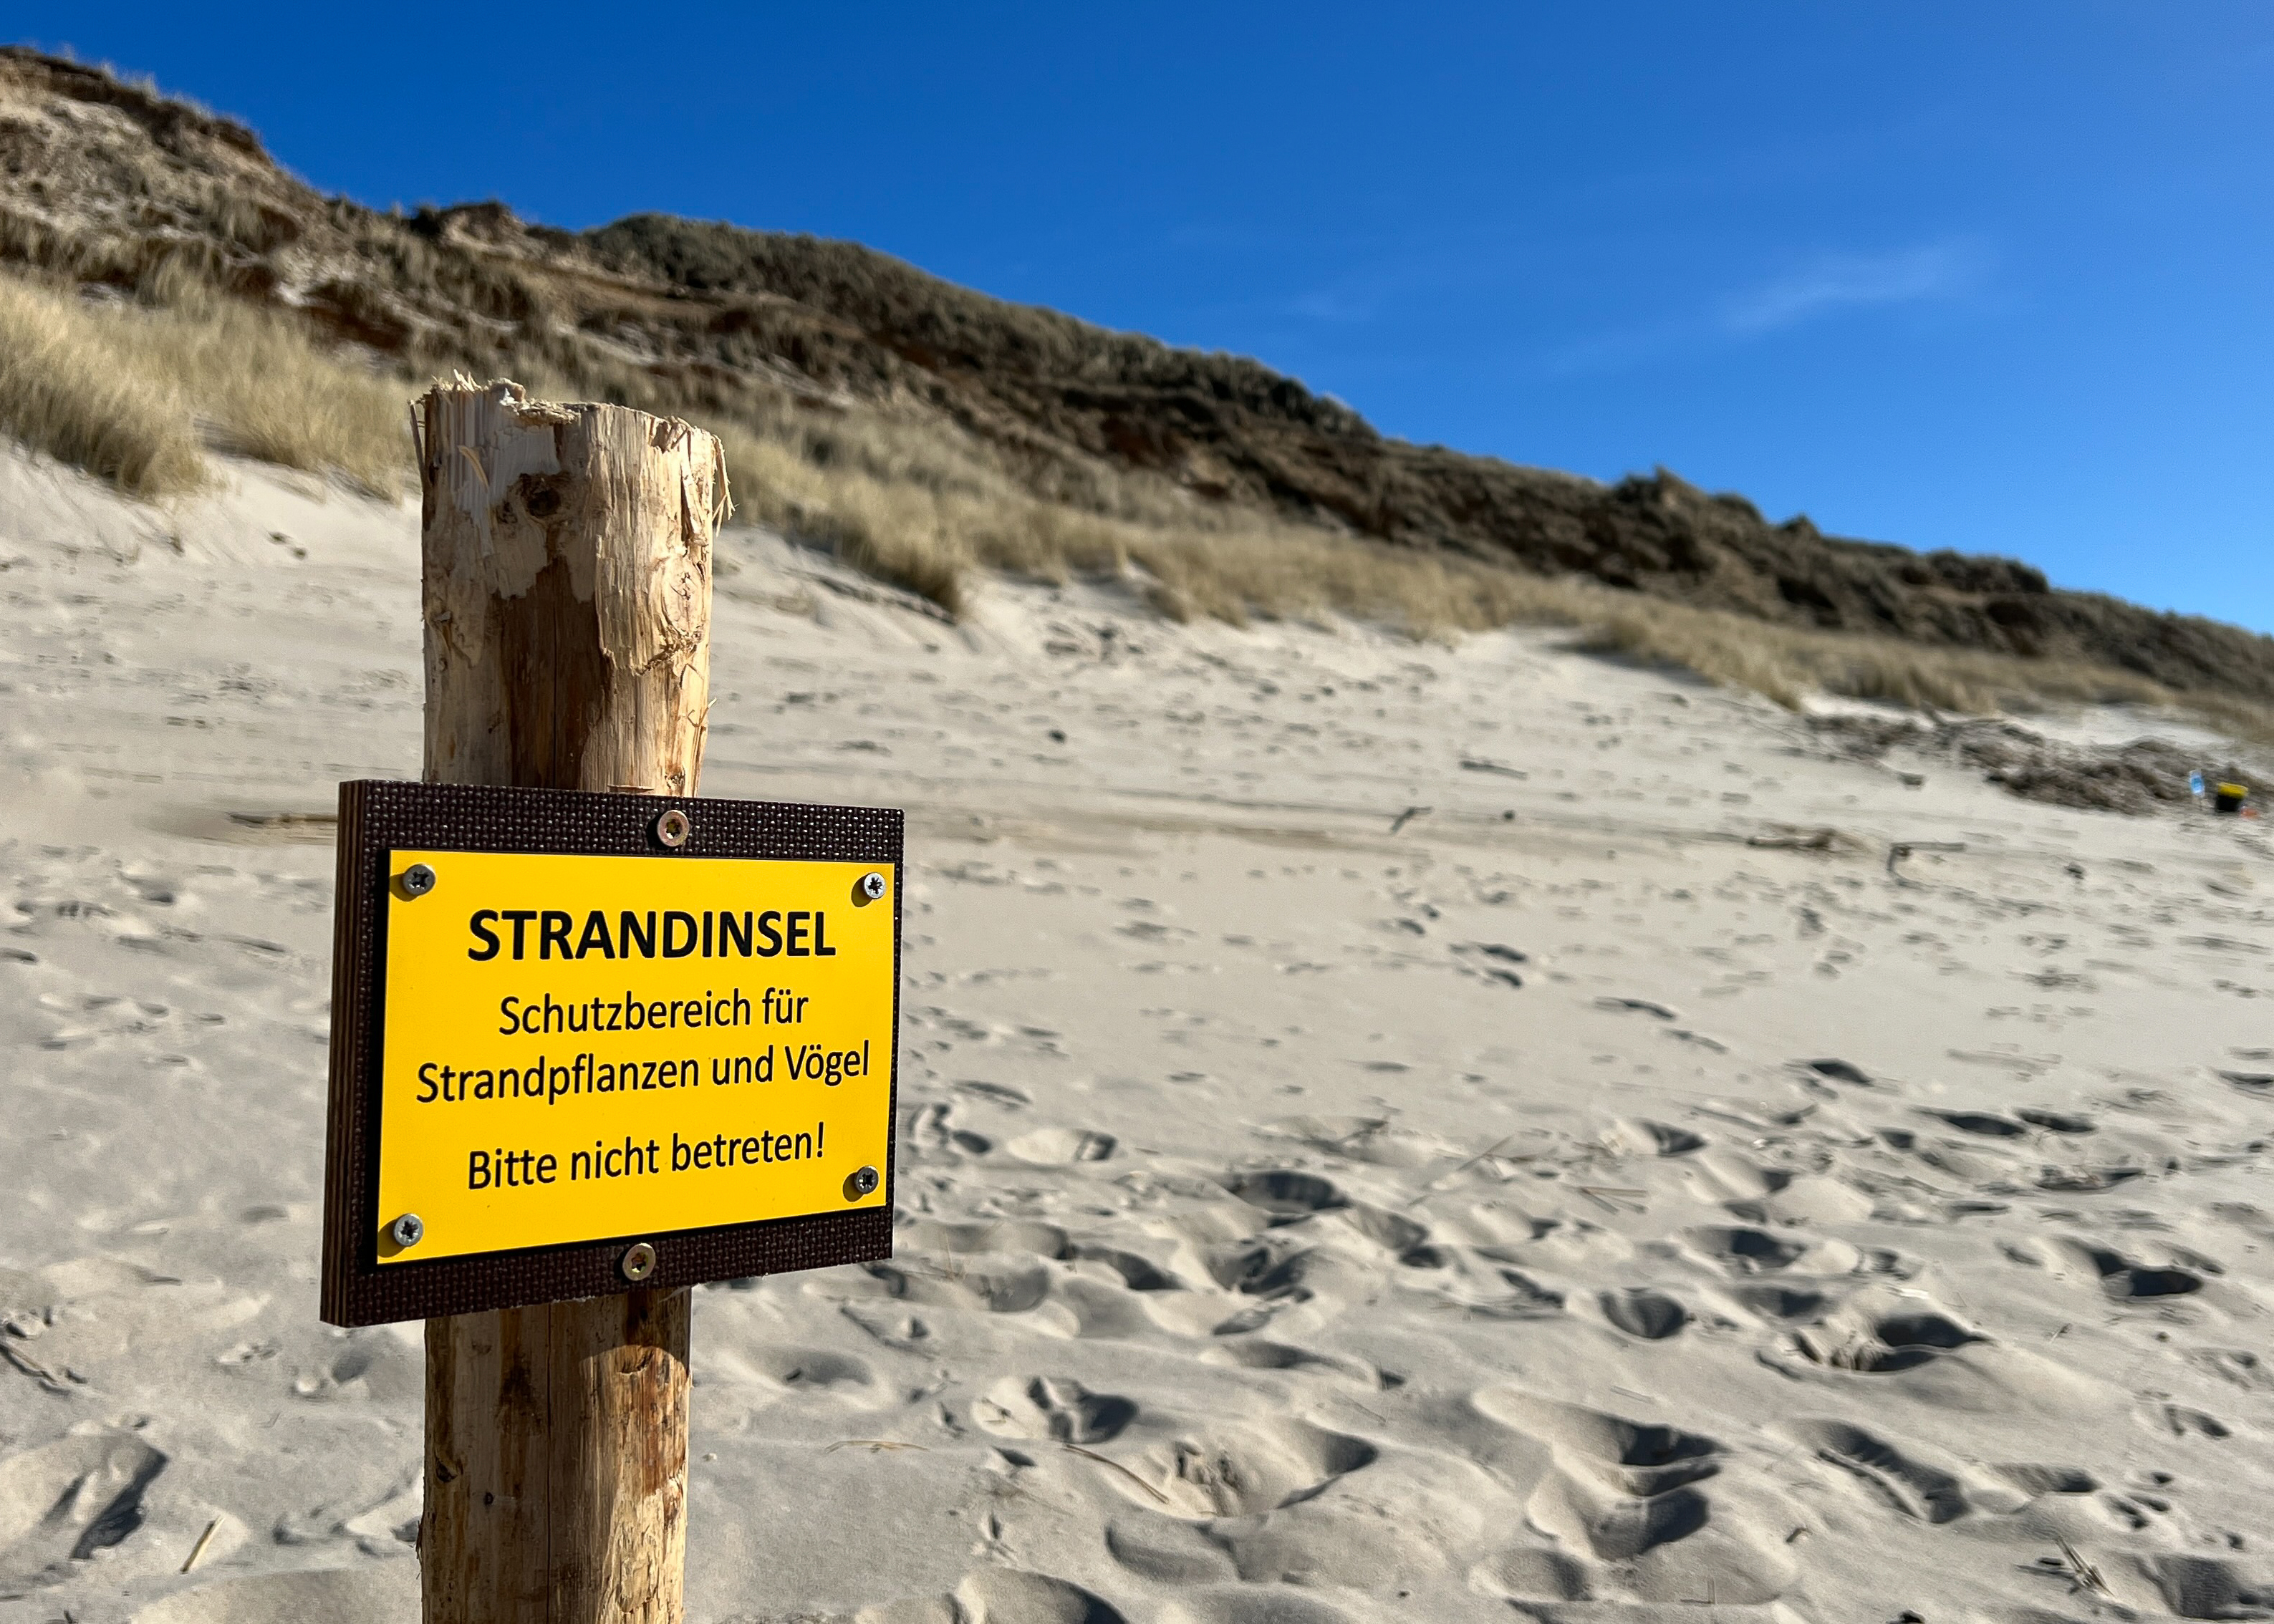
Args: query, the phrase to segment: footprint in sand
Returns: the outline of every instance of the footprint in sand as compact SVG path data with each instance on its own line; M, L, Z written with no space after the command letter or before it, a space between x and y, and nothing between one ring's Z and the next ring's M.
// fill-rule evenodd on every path
M1331 1182L1317 1176L1289 1169L1237 1172L1227 1176L1222 1183L1230 1192L1248 1204L1274 1214L1291 1215L1316 1213L1350 1206L1350 1199Z
M1337 1210L1337 1216L1367 1239L1403 1259L1423 1245L1431 1233L1426 1225L1392 1212L1359 1201Z
M1474 1319L1510 1320L1559 1319L1565 1312L1565 1294L1545 1285L1512 1263L1504 1246L1417 1245L1398 1260L1411 1269L1433 1271L1426 1279L1427 1286L1451 1306Z
M1643 1013L1661 1020L1672 1020L1677 1019L1676 1011L1653 1001L1632 997L1607 996L1599 997L1594 1002L1597 1008L1611 1011Z
M365 1552L373 1554L389 1553L395 1545L416 1545L423 1509L423 1485L415 1471L381 1502L339 1523L340 1531L358 1539Z
M994 1149L994 1142L983 1134L954 1126L953 1105L945 1101L935 1101L919 1108L910 1117L907 1132L907 1148L945 1157L952 1162L958 1154L984 1157Z
M1839 1239L1810 1241L1746 1225L1694 1227L1682 1233L1688 1245L1725 1273L1743 1275L1786 1271L1817 1277L1857 1274L1907 1276L1916 1267L1889 1249L1862 1249Z
M1032 1102L1026 1093L1013 1086L977 1079L963 1079L951 1085L957 1091L967 1094L989 1103L1012 1109L1025 1108Z
M1794 1063L1798 1066L1817 1077L1864 1087L1876 1086L1875 1079L1861 1068L1843 1059L1824 1058Z
M2201 1274L2176 1266L2155 1266L2131 1260L2112 1247L2077 1237L2053 1243L2053 1250L2066 1259L2084 1264L2094 1270L2104 1295L2115 1301L2155 1299L2194 1294L2205 1284Z
M1782 1192L1793 1182L1795 1176L1788 1169L1762 1166L1725 1149L1708 1150L1694 1162L1694 1182L1706 1186L1708 1199L1719 1199L1733 1210L1743 1207L1743 1217L1758 1222L1762 1199Z
M1628 1563L1654 1548L1700 1531L1711 1519L1710 1503L1704 1494L1692 1488L1678 1488L1643 1498L1621 1497L1589 1491L1591 1486L1566 1476L1552 1475L1527 1504L1527 1511L1534 1525L1600 1561Z
M2015 1138L2026 1135L2030 1130L2025 1124L1995 1114L1983 1111L1927 1109L1922 1113L1968 1133L1994 1138Z
M1209 1250L1203 1262L1212 1280L1221 1289L1269 1302L1296 1303L1310 1301L1324 1289L1339 1297L1359 1283L1353 1264L1281 1230ZM1242 1320L1235 1328L1256 1328Z
M1736 1226L1709 1226L1692 1229L1687 1234L1690 1244L1721 1267L1740 1274L1777 1271L1789 1267L1804 1255L1808 1249L1804 1242L1781 1237L1761 1229Z
M1779 1322L1804 1319L1822 1312L1829 1299L1824 1291L1780 1283L1766 1282L1736 1285L1728 1288L1728 1295L1744 1308L1762 1317Z
M1915 1369L1944 1354L1986 1340L1935 1305L1892 1298L1875 1291L1859 1295L1824 1320L1792 1335L1792 1347L1802 1357L1827 1369L1869 1374L1888 1374Z
M993 1567L980 1568L966 1575L954 1591L953 1617L976 1624L1125 1624L1125 1615L1096 1595L1067 1581L1043 1574ZM939 1615L926 1612L926 1619Z
M2151 1418L2151 1424L2176 1437L2201 1437L2215 1440L2222 1440L2233 1436L2233 1430L2223 1421L2203 1410L2173 1403L2162 1403L2145 1412Z
M1989 1500L1977 1508L2002 1511L2015 1508L2016 1499L2000 1491L1984 1492L1970 1486L1954 1466L1937 1464L1864 1428L1842 1420L1814 1419L1791 1422L1783 1430L1794 1441L1813 1451L1818 1460L1849 1475L1873 1498L1905 1517L1933 1524L1950 1522L1977 1509L1979 1500Z
M1099 1265L1119 1277L1120 1282L1130 1290L1142 1292L1188 1290L1186 1281L1138 1254L1096 1244L1081 1243L1071 1246L1067 1255L1073 1260Z
M2033 1499L2049 1494L2084 1495L2097 1492L2101 1485L2090 1473L2079 1468L2037 1463L2004 1463L1992 1468L1997 1477Z
M1003 1147L1013 1157L1035 1166L1062 1166L1106 1160L1113 1155L1118 1142L1111 1133L1075 1128L1054 1128L1035 1131L1008 1140Z
M1625 1494L1649 1497L1711 1477L1719 1472L1721 1446L1710 1437L1666 1425L1640 1423L1587 1407L1540 1396L1510 1385L1480 1389L1471 1400L1479 1412L1507 1427L1548 1444L1577 1470Z
M1453 951L1463 956L1473 955L1487 960L1483 965L1464 969L1465 973L1480 976L1513 989L1521 989L1525 984L1523 977L1515 967L1529 964L1529 955L1502 944L1457 944Z
M1690 1323L1690 1316L1679 1300L1664 1292L1639 1288L1600 1292L1595 1301L1605 1320L1623 1333L1643 1340L1660 1341L1677 1335Z
M1472 1582L1480 1590L1522 1601L1584 1601L1591 1598L1590 1564L1553 1548L1525 1545L1506 1549L1478 1563L1472 1570Z
M2202 1348L2187 1355L2191 1364L2244 1390L2262 1392L2274 1390L2274 1364L2258 1353L2240 1350Z
M295 1391L304 1397L335 1400L361 1398L392 1403L417 1398L424 1387L424 1364L421 1353L387 1327L373 1327L350 1333L346 1342L321 1371L305 1371L295 1382Z
M1796 1568L1790 1556L1752 1528L1734 1503L1718 1502L1702 1485L1722 1471L1722 1447L1710 1437L1674 1426L1642 1423L1505 1387L1474 1394L1472 1403L1485 1417L1548 1445L1555 1467L1540 1478L1525 1507L1532 1525L1554 1538L1577 1567L1541 1563L1536 1553L1520 1549L1484 1565L1482 1574L1510 1595L1628 1594L1646 1601L1671 1602L1707 1594L1736 1605L1772 1600L1793 1582Z
M166 1455L128 1431L104 1428L70 1435L0 1460L0 1590L11 1594L60 1582L69 1575L69 1565L122 1544L143 1524L145 1494L168 1463Z
M1623 1117L1614 1124L1612 1134L1620 1144L1641 1154L1662 1156L1682 1156L1704 1148L1707 1139L1690 1131L1646 1119Z
M1110 1474L1108 1483L1141 1503L1187 1519L1254 1516L1314 1498L1338 1478L1372 1464L1379 1452L1367 1441L1284 1417L1253 1422L1216 1426L1149 1447L1128 1462L1134 1482Z
M2034 1181L2037 1189L2050 1192L2090 1193L2105 1192L2131 1179L2143 1176L2145 1169L2137 1166L2065 1167L2048 1165L2041 1169Z
M978 1307L991 1312L1023 1312L1038 1305L1050 1294L1054 1276L1047 1263L1066 1258L1071 1245L1065 1231L1053 1225L1020 1221L953 1223L917 1219L900 1227L899 1237L903 1252L892 1260L863 1265L868 1295L885 1295L922 1304Z
M842 1395L863 1396L874 1391L877 1379L867 1363L846 1354L818 1349L802 1349L760 1342L735 1348L733 1356L742 1367L770 1383L799 1393L828 1392Z
M2140 1555L2107 1566L2114 1570L2105 1575L2118 1600L2139 1606L2160 1607L2185 1619L2218 1620L2263 1617L2274 1605L2274 1571L2263 1567L2254 1569L2222 1558L2177 1554Z
M992 1253L937 1263L908 1259L862 1265L862 1282L849 1282L843 1289L847 1296L882 1296L918 1304L957 1307L976 1307L991 1312L1020 1313L1035 1307L1050 1295L1052 1276L1040 1260L1013 1259Z
M1298 1347L1253 1336L1220 1342L1200 1354L1203 1363L1254 1370L1288 1371L1320 1370L1343 1376L1370 1387L1389 1388L1402 1385L1403 1379L1380 1370L1367 1362L1352 1357L1320 1354Z
M1117 1395L1095 1393L1072 1378L1034 1377L1005 1379L972 1403L973 1421L983 1430L999 1436L1080 1445L1106 1442L1119 1435L1137 1416L1136 1404Z
M1240 1576L1233 1555L1193 1523L1159 1511L1134 1511L1108 1522L1104 1530L1105 1549L1118 1565L1141 1578L1176 1588L1188 1597L1191 1586L1218 1581L1233 1582ZM1192 1617L1171 1605L1163 1620Z

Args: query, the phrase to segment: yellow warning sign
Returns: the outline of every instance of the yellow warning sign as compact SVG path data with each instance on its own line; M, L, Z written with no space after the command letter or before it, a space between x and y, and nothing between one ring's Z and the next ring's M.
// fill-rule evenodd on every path
M896 964L892 870L855 862L397 851L390 857L380 1027L381 1076L377 1190L381 1265L757 1222L886 1205Z

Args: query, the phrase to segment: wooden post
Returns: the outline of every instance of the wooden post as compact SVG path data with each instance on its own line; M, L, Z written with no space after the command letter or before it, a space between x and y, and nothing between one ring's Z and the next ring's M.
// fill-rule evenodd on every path
M621 406L533 402L514 384L460 380L429 391L414 411L422 487L425 778L436 782L693 794L699 777L707 708L712 541L728 505L723 452L710 433ZM425 1480L419 1547L426 1624L681 1624L683 1610L690 1302L687 1290L631 1290L622 1296L430 1320L426 1324Z

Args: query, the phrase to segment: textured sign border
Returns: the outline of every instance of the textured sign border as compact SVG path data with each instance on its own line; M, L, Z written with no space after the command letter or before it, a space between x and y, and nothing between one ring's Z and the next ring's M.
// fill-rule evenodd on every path
M620 1270L626 1250L638 1241L655 1247L655 1269L638 1284L651 1289L884 1259L892 1255L893 1152L896 1137L903 816L900 810L663 796L365 780L341 784L320 1312L334 1326L366 1325L603 1296L632 1289ZM501 852L540 854L865 861L891 869L893 916L892 1026L884 1207L379 1267L376 1202L382 996L389 854L395 850ZM666 848L654 835L658 818L675 808L689 818L692 832L682 847Z

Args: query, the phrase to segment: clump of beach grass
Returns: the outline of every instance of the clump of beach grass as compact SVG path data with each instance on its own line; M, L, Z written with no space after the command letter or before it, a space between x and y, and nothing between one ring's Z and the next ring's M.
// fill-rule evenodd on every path
M183 494L206 482L207 446L315 474L335 472L371 491L393 494L407 482L409 443L403 387L322 349L288 319L190 287L157 289L156 302L89 301L67 289L0 275L0 420L17 439L147 499Z
M203 482L205 470L192 412L176 391L137 365L130 335L120 322L85 309L72 297L11 279L0 278L0 426L29 447L81 467L139 497L155 498L192 491Z

